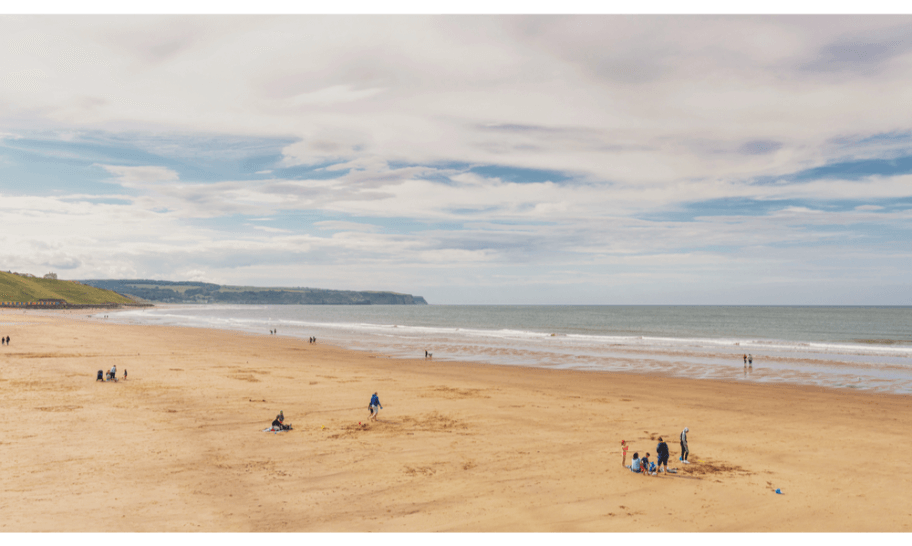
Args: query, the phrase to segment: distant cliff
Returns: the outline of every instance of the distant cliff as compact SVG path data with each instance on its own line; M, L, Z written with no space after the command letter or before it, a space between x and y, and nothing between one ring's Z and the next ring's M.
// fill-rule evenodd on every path
M205 304L220 303L243 304L294 304L317 305L427 305L424 297L390 292L360 291L346 291L310 288L273 288L221 285L199 282L180 282L145 280L81 280L83 284L112 291L136 299L150 302L169 303L198 303Z

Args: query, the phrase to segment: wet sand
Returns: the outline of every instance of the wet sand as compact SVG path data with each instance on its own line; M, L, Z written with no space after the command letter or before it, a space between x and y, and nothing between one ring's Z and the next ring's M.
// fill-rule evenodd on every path
M912 421L912 396L810 387L672 378L653 375L574 371L397 359L289 338L198 329L110 324L75 313L0 312L0 335L12 337L10 346L0 346L0 514L1 531L911 531L912 511L907 500L912 480L904 468ZM627 439L633 450L654 455L657 436L667 439L678 475L652 477L633 474L621 466L620 439ZM678 463L678 435L684 426L690 427L691 465ZM114 365L130 379L116 383L95 382L96 371ZM295 430L282 434L262 433L281 409ZM382 404L381 421L367 425L369 395L377 390Z

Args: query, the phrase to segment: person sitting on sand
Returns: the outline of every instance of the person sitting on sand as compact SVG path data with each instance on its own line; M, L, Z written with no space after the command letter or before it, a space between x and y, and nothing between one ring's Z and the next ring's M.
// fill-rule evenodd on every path
M370 401L369 408L371 414L369 418L371 420L377 420L379 412L379 409L383 409L378 397L378 392L374 392Z
M663 472L663 465L664 467L664 471L667 475L668 470L667 467L668 460L670 455L668 446L666 442L664 442L663 438L659 436L659 443L657 446L657 472Z
M280 413L272 423L272 427L277 430L291 430L291 425L284 425L284 415L282 410Z
M639 455L636 451L633 455L632 464L627 466L632 472L637 473L641 472L641 463Z

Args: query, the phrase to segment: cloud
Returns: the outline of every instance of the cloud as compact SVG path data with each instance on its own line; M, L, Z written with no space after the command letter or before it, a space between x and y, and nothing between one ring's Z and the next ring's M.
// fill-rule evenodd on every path
M616 281L648 294L655 283L687 282L709 292L730 282L757 282L760 270L777 269L766 280L844 278L827 259L867 282L871 273L841 257L869 253L871 267L892 271L908 241L912 184L912 113L904 109L912 70L911 17L501 16L86 17L75 27L67 16L0 18L0 105L0 197L2 258L23 267L72 266L72 275L195 276L249 282L304 278L348 287L386 281L405 291L432 286L445 299L451 286L473 287L491 297L553 282L576 295L607 294Z
M294 107L309 106L326 106L336 104L356 101L371 97L384 91L384 88L361 89L355 89L350 85L335 85L314 91L302 93L289 99L290 106Z
M375 232L379 231L379 227L373 225L353 222L341 221L320 221L313 224L321 230L343 231L366 232Z
M897 58L912 52L912 24L905 24L841 36L820 48L814 60L802 66L802 69L814 72L871 74L883 69L884 65Z
M98 165L116 177L114 180L121 185L132 188L146 186L159 183L175 181L179 179L178 173L166 167L154 166L128 166L106 165L100 164Z
M773 153L782 148L783 144L784 143L770 140L755 140L744 143L739 149L739 153L750 155L764 155Z
M256 230L263 231L269 233L292 233L292 231L284 229L265 226L261 226L246 224Z

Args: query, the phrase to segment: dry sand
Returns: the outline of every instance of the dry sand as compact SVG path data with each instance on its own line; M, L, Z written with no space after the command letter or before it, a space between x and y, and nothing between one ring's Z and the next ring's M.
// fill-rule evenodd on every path
M584 372L395 359L287 338L199 329L116 325L74 314L0 312L0 335L12 337L10 346L0 346L0 476L0 531L910 531L912 520L907 452L912 446L912 397L818 388L704 381L600 372ZM678 476L635 476L621 466L620 439L627 439L633 451L654 453L658 435L668 441ZM691 465L678 464L678 436L684 426L690 427ZM296 429L282 434L262 433L281 409ZM129 380L116 383L95 382L97 369L129 370ZM379 390L382 421L365 426L369 397Z

